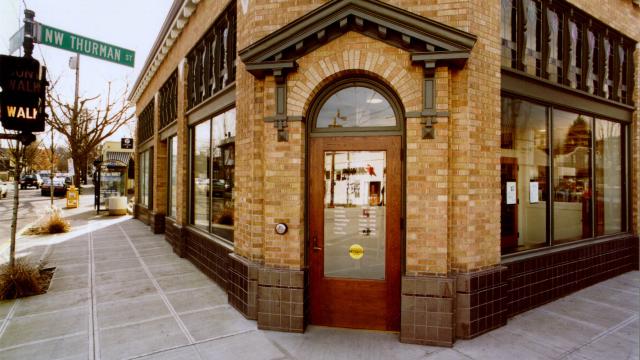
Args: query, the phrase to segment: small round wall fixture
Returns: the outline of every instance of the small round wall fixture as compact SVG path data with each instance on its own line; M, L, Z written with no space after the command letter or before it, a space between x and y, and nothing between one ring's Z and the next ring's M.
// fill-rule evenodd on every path
M284 235L288 230L288 226L286 224L282 223L278 223L275 227L275 232L280 235Z

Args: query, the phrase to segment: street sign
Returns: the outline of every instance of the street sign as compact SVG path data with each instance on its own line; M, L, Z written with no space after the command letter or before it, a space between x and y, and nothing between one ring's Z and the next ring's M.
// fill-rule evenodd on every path
M5 55L0 55L0 119L3 127L8 130L16 130L30 132L43 132L46 115L44 111L47 81L45 68L40 66L39 62L33 58L16 57Z
M19 30L11 36L10 40L9 41L9 46L8 53L11 54L18 50L22 47L24 38L24 26L21 26Z
M134 51L126 49L102 42L54 28L44 24L38 24L39 30L35 33L38 34L37 41L42 44L51 46L105 60L127 66L134 67L135 53Z
M121 138L121 148L124 149L133 149L133 139L131 138Z
M71 176L75 176L74 163L72 158L69 158L68 161L68 169L67 173Z

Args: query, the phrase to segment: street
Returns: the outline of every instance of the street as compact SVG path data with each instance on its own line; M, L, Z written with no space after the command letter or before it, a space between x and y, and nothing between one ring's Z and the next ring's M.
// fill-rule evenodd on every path
M43 214L50 204L50 196L41 196L40 189L32 188L20 190L20 199L18 217L18 231L23 229ZM8 187L8 193L6 198L0 200L0 248L2 248L3 244L10 240L11 222L13 206L14 188L13 183L5 182ZM65 207L65 199L60 197L55 197L54 204L59 207Z

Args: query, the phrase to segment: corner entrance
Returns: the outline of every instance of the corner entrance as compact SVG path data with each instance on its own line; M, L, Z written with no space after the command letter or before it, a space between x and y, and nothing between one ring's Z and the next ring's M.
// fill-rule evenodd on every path
M401 229L401 136L376 136L358 137L346 136L342 137L318 137L310 139L309 196L309 249L310 259L311 323L320 325L353 328L385 330L399 330L400 321Z

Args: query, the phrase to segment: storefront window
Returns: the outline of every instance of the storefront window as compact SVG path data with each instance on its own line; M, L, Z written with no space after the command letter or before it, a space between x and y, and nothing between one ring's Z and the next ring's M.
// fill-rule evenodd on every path
M620 124L606 120L596 119L595 160L596 190L596 231L597 235L606 235L623 231L623 204L622 200L623 176L623 170L622 155L623 143Z
M206 121L194 127L192 131L192 200L192 222L195 226L208 230L209 228L209 208L210 160L210 121Z
M169 161L169 172L168 170L169 177L168 186L169 190L168 203L168 216L175 217L177 213L177 164L178 146L177 137L173 136L168 139Z
M591 199L592 195L591 160L591 144L592 118L575 113L558 110L553 111L553 158L554 230L554 241L559 242L582 239L592 237L592 218Z
M234 203L233 190L234 186L236 115L235 109L231 109L195 126L192 130L192 224L208 231L226 240L233 241L234 211Z
M621 123L587 116L582 114L560 110L518 99L502 97L501 117L501 254L506 254L598 236L609 235L626 231L625 206L625 125ZM549 159L550 149L553 157ZM549 146L551 140L552 150Z
M228 240L233 240L234 210L234 201L233 197L235 154L235 126L236 114L235 109L233 109L217 116L212 119L212 161L211 166L212 174L211 195L212 193L211 216L211 232Z
M151 150L146 150L140 154L140 177L139 181L140 199L140 204L148 208L150 207L151 203L151 193L150 189L151 185Z
M548 206L548 149L547 108L518 99L504 98L502 102L502 134L501 167L502 190L501 213L501 246L503 254L545 246L547 242L546 229L546 217Z

